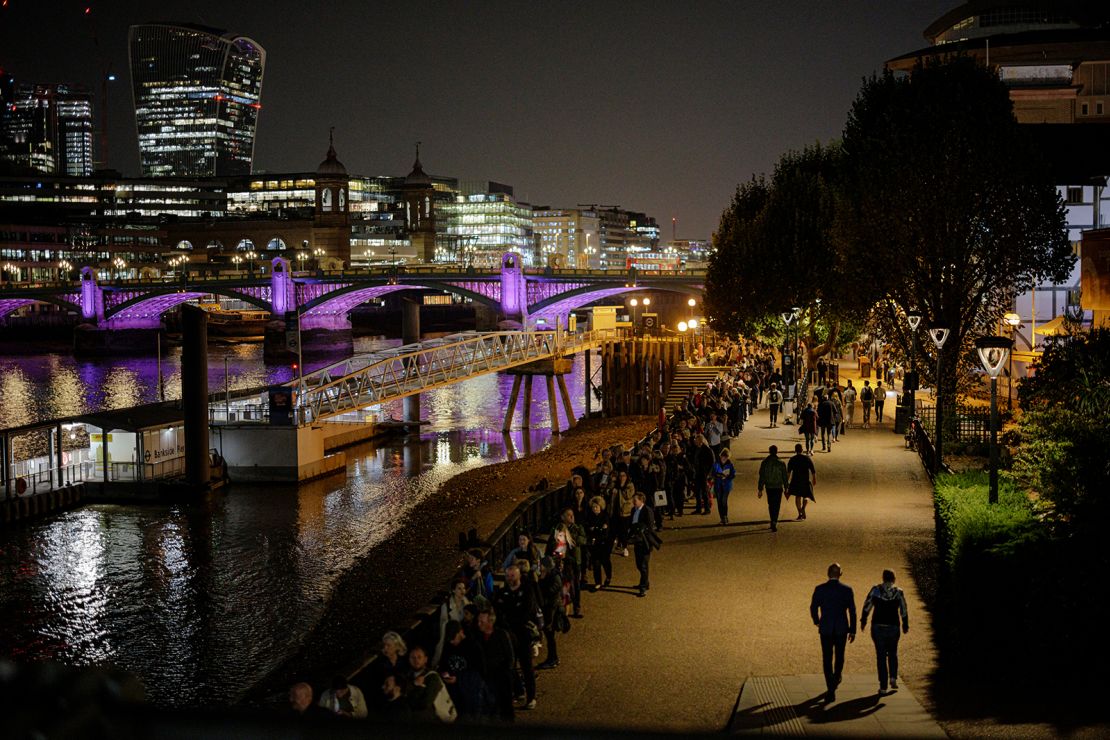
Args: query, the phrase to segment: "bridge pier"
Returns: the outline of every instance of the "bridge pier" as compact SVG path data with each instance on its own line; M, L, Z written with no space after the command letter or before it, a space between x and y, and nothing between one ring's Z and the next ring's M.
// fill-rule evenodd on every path
M511 427L513 418L520 394L522 377L524 386L521 428L526 430L530 428L533 378L537 376L544 376L547 388L551 430L553 434L559 434L558 395L562 394L562 403L567 423L565 427L569 430L575 426L576 422L565 382L565 375L571 370L572 360L564 358L545 360L510 369L508 373L514 376L513 386L502 429L507 433Z
M420 304L408 298L401 300L402 310L402 344L406 345L420 342ZM415 394L404 398L403 405L404 421L413 422L420 421L420 394Z
M153 355L157 349L158 338L162 331L161 328L126 328L100 327L88 324L80 324L73 330L73 355L78 356L86 356Z

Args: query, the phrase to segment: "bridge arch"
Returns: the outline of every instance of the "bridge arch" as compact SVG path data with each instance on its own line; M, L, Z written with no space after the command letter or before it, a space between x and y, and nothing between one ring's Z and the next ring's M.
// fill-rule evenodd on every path
M183 303L212 294L241 300L264 310L273 311L269 303L250 294L226 287L214 286L207 286L203 291L184 291L171 287L160 289L156 288L140 295L135 296L105 310L105 318L113 321L144 320L153 322L165 312Z
M58 296L41 295L32 297L6 298L0 298L0 319L5 318L16 311L27 306L38 303L56 305L70 312L80 315L81 309L79 304Z
M625 284L615 285L590 285L571 290L540 301L529 308L530 315L563 315L588 304L605 298L631 292L648 290L673 292L700 297L703 292L703 286L691 284L657 283L646 281L630 286Z

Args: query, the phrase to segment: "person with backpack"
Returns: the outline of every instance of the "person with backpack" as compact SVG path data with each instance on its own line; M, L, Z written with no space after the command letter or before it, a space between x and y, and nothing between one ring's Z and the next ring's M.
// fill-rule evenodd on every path
M872 407L875 396L868 380L864 380L862 390L859 397L862 404L863 412L863 424L862 428L870 428L870 422Z
M777 419L783 400L782 394L778 387L777 383L771 383L770 390L768 396L769 401L770 423L770 428L777 428Z
M882 381L877 381L874 393L874 405L877 424L881 424L883 420L883 413L886 396L886 391L882 386Z
M854 415L857 396L857 392L850 379L847 379L847 386L843 392L843 396L845 412L845 423L841 431L842 433L854 423Z

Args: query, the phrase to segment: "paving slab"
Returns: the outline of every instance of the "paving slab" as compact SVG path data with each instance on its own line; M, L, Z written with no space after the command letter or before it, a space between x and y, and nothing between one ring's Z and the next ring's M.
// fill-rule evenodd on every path
M880 694L873 675L845 674L837 693L837 700L829 704L824 701L825 688L823 674L785 676L758 676L749 678L744 684L736 710L729 727L730 734L740 736L752 735L838 737L881 737L946 738L946 734L916 699L911 688L902 681L899 689Z

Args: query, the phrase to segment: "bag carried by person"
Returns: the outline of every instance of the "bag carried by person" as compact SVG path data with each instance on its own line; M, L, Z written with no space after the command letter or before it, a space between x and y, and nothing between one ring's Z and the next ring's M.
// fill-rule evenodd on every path
M667 492L664 490L655 490L653 498L654 506L659 507L665 507L667 504Z
M872 390L869 386L865 386L860 396L861 400L864 402L871 402L873 399L873 394Z
M435 676L440 679L439 684L439 688L433 701L433 707L437 718L444 723L453 723L457 717L457 710L446 688L438 674L431 672L428 676Z

